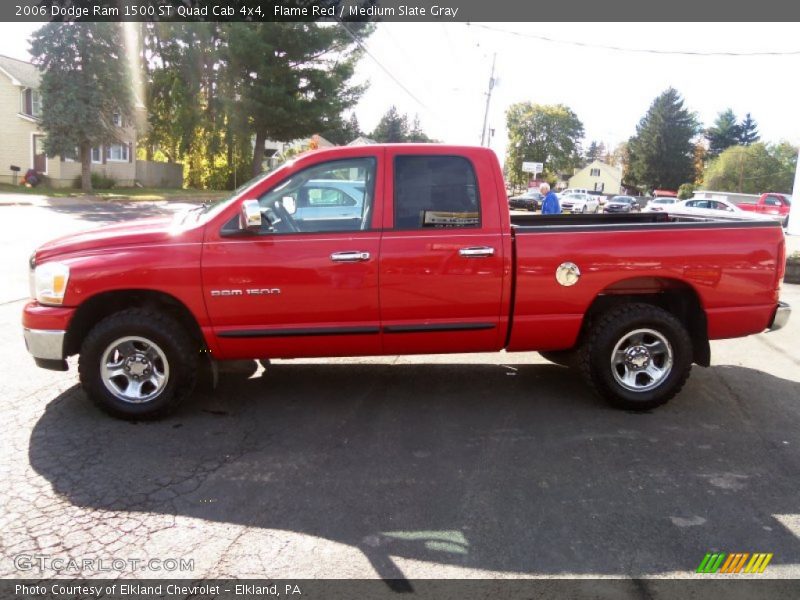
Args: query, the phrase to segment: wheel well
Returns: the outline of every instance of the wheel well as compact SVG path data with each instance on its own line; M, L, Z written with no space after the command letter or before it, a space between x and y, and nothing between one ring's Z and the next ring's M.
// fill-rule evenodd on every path
M85 337L94 326L105 317L125 309L134 307L151 308L165 312L180 322L185 328L187 332L203 346L205 346L203 335L195 318L186 306L176 298L168 294L152 290L135 290L118 290L99 294L88 299L79 306L69 325L65 341L65 352L67 356L77 354Z
M706 367L710 365L710 349L706 315L696 291L690 285L675 279L651 277L653 278L639 278L618 282L602 291L593 301L586 314L581 335L600 314L620 304L634 302L642 302L657 306L676 316L686 327L693 343L693 362Z

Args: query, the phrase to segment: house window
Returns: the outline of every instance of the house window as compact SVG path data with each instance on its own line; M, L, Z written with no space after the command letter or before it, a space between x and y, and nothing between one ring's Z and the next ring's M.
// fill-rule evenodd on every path
M593 177L599 177L600 175L600 169L598 168L593 168L592 170L591 168L590 175Z
M114 144L106 147L106 157L107 161L122 162L129 162L129 148L127 144Z
M91 161L94 163L102 163L102 147L93 147L91 150Z
M41 96L38 91L29 88L23 91L23 114L34 117L40 118L42 113Z
M116 112L112 114L112 122L114 126L118 127L122 127L122 118L120 113Z

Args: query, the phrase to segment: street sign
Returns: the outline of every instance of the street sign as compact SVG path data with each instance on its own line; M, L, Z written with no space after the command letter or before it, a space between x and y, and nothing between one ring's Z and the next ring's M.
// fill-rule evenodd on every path
M522 162L522 172L533 173L534 175L543 171L543 163L539 162Z

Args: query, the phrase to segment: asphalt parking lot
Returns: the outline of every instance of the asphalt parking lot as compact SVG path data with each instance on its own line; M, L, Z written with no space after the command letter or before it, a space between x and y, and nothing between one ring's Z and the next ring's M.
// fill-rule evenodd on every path
M14 557L34 554L85 559L193 559L190 573L128 570L98 573L89 568L62 572L61 576L320 578L561 577L689 577L708 551L774 553L767 572L773 578L800 578L800 350L800 314L782 331L712 344L712 368L696 368L682 394L652 413L636 414L609 409L569 372L532 353L276 361L266 368L240 364L223 373L216 391L206 381L176 415L156 423L126 423L97 412L77 386L74 359L68 374L38 370L24 349L19 320L26 288L25 261L34 237L130 217L135 209L87 207L60 211L39 206L3 206L0 221L4 273L11 283L0 304L0 376L3 392L0 511L3 577L52 577L58 573L23 570ZM783 298L800 308L800 286L785 284ZM171 207L147 207L154 215Z

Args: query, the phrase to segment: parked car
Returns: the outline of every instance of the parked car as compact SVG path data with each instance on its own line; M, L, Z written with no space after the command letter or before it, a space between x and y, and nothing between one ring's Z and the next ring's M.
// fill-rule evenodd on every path
M364 204L365 187L364 182L345 180L310 180L281 199L295 220L301 223L311 220L354 219L360 219ZM287 201L290 197L294 203L294 207L290 209L291 203Z
M589 195L590 191L585 188L567 188L560 192L560 196L569 195L574 193L585 194Z
M652 199L648 202L642 212L664 212L670 209L678 201L677 198L669 197L657 197Z
M778 300L785 263L784 234L778 222L749 220L736 227L713 219L687 222L667 214L635 214L618 223L609 215L510 215L497 156L491 149L432 144L341 147L309 153L251 181L227 199L168 218L135 221L63 237L38 247L29 261L32 298L22 310L24 341L39 367L67 371L67 357L79 354L78 375L85 394L109 413L127 419L156 418L169 412L191 393L201 366L214 370L222 360L537 350L550 361L576 366L587 383L614 406L645 411L665 403L682 389L693 364L710 365L710 340L740 337L784 326L791 309ZM356 180L365 186L364 209L357 218L296 220L282 203L313 180Z
M542 205L543 197L539 191L534 189L530 189L521 195L509 198L509 207L513 209L517 209L533 211L540 210Z
M695 198L687 200L680 201L671 206L668 210L670 214L686 215L706 217L724 216L729 217L747 219L764 219L764 216L744 211L728 200L714 199L700 199Z
M564 195L560 199L560 204L562 212L571 213L595 213L599 212L600 204L599 199L595 196L583 193L574 192Z
M607 201L604 206L604 212L609 213L615 213L624 212L628 213L633 212L640 212L640 207L638 202L634 197L628 196L615 196Z
M757 213L781 221L784 227L788 226L789 215L792 199L791 195L779 193L765 193L753 201L743 200L734 203L744 211Z

